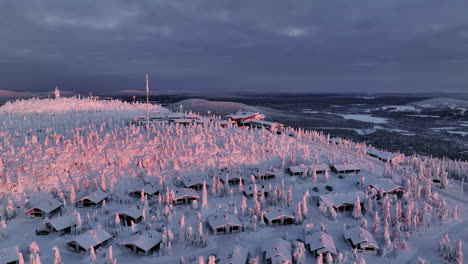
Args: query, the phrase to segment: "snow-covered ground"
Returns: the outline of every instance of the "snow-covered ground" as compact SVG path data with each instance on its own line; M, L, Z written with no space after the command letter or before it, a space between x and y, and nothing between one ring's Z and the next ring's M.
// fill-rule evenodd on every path
M332 236L338 254L332 256L337 264L341 254L344 264L365 259L366 263L415 263L418 256L437 264L442 261L438 253L439 238L447 232L451 239L462 240L464 253L468 256L466 232L461 232L466 226L468 197L462 192L459 180L467 175L468 163L414 156L405 158L401 165L387 163L366 155L366 145L353 143L331 144L327 135L318 132L299 129L293 133L273 134L266 130L242 128L235 126L221 127L216 120L207 124L183 126L164 122L147 127L134 125L132 121L137 116L146 117L147 105L82 98L63 98L59 99L35 99L12 102L0 107L0 249L17 246L27 264L39 255L41 263L54 263L59 253L63 263L162 263L203 263L207 263L211 254L220 259L236 245L247 248L250 261L258 257L263 264L262 247L280 237L290 242L305 241L305 233L325 230ZM342 239L344 228L361 226L370 231L381 249L376 256L358 252L355 257L352 247ZM96 251L74 253L66 244L89 231L102 229L113 237ZM135 255L121 244L136 234L144 234L148 229L161 235L159 247L147 256ZM293 165L307 167L315 164L354 164L362 169L359 174L334 173L316 174L310 169L307 176L290 176L286 170ZM213 235L208 218L227 214L236 215L242 225L243 232L221 235ZM196 203L176 206L173 202L184 186L184 179L203 179L206 187L193 192L198 198ZM35 230L44 228L43 223L58 218L60 214L70 216L74 226L70 233L62 235L55 232L42 236L36 235ZM286 214L294 217L295 224L282 226L265 225L264 216L271 206L279 206ZM47 205L52 198L64 204L60 212L45 219L29 217L26 212L35 206ZM362 210L335 212L330 205L316 206L320 195L326 195L328 200L356 204L356 197L361 196ZM92 197L97 190L108 195L106 203L93 207L78 207L81 197ZM131 205L143 217L135 224L127 225L118 215ZM407 190L402 198L390 194L378 200L379 187L372 191L371 185L386 188L397 186ZM316 263L316 259L306 246L306 252L297 251L294 257L296 263ZM140 198L129 195L129 191L149 189L159 190L159 195ZM151 117L169 115L169 110L153 104L149 109ZM257 183L259 194L251 198L242 194L253 182ZM374 123L387 121L369 115L352 117ZM227 179L244 178L243 185L229 185ZM274 173L274 179L263 180L260 176ZM440 179L443 189L432 182L433 178ZM138 246L144 247L149 245L140 238ZM297 250L293 245L289 258ZM35 243L40 251L35 253Z

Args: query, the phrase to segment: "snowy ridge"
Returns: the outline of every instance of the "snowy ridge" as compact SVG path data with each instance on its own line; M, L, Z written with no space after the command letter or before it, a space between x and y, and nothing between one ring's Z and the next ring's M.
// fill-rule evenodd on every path
M118 100L99 100L88 98L77 99L75 96L70 98L50 99L39 99L35 98L27 100L17 100L12 102L8 102L0 107L0 112L6 112L11 114L18 113L26 114L27 113L56 113L67 112L90 111L115 111L138 112L146 112L146 104L137 103L136 105ZM164 111L166 110L157 105L150 105L150 111Z

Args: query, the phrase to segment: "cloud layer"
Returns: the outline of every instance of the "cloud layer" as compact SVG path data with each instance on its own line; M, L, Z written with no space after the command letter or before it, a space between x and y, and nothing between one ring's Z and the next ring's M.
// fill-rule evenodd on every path
M35 1L0 1L0 89L20 91L39 91L52 90L57 84L65 90L101 92L119 90L144 89L145 73L149 73L152 90L235 91L282 91L315 92L333 91L344 92L460 92L468 90L468 28L468 1L411 0L353 1L304 1L260 0L256 1L198 0L185 1L157 0L125 1L121 0Z

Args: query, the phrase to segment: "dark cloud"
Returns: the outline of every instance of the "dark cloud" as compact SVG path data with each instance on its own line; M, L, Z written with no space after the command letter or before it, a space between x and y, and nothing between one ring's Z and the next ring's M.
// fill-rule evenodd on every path
M144 84L144 73L149 72L153 90L231 91L235 90L319 92L326 91L352 92L413 91L466 91L468 84L468 15L468 2L463 0L445 1L434 0L330 1L292 1L273 0L251 1L212 0L170 1L153 0L129 1L120 0L34 1L0 1L0 89L23 91L40 91L49 90L58 84L66 90L81 91L107 91L137 89Z

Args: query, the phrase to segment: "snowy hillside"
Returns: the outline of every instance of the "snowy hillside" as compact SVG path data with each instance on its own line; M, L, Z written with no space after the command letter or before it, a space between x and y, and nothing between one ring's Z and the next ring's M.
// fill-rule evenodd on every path
M0 110L0 263L17 259L26 263L226 263L278 263L318 263L322 260L331 263L377 263L403 262L415 263L419 257L438 263L444 260L454 263L466 252L467 200L460 180L468 175L468 163L417 156L405 157L341 139L332 139L322 133L300 129L286 130L279 134L202 117L206 122L198 124L189 120L185 127L171 118L184 117L182 113L172 114L167 108L151 105L149 118L162 119L147 129L132 122L137 116L146 116L146 104L96 100L88 98L62 98L21 100L3 105Z

